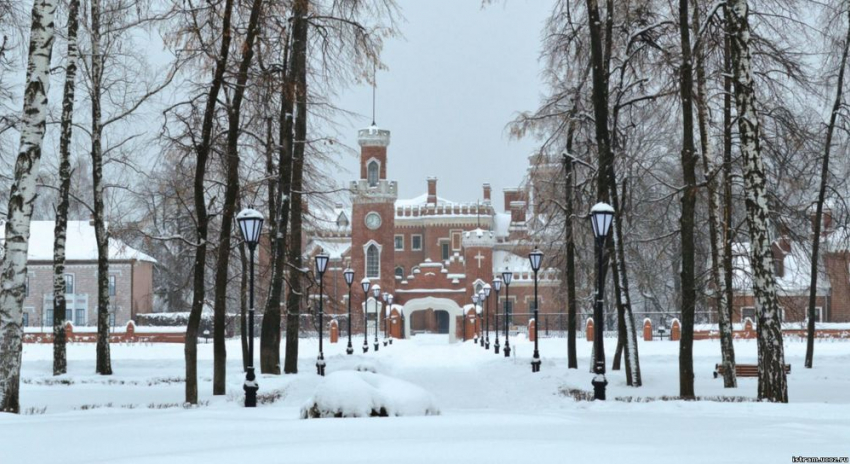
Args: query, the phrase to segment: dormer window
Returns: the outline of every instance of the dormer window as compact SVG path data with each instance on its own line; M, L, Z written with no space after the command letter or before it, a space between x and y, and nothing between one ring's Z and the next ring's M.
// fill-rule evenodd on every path
M379 163L375 160L371 160L367 165L367 179L369 187L373 187L378 185L379 177L379 172L380 168Z

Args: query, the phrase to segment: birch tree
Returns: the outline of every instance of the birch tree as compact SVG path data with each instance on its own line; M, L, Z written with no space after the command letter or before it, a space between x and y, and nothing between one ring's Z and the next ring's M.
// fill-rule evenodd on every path
M20 146L14 170L14 178L9 199L7 213L5 254L0 271L3 283L0 293L0 411L15 413L20 411L19 393L23 330L23 303L27 270L27 259L33 202L36 196L36 185L46 124L49 84L49 75L54 37L54 16L58 0L35 0L32 8L27 73L25 85L22 116L20 123Z
M750 244L749 256L752 269L752 285L756 303L758 323L758 399L788 403L787 379L784 368L784 350L779 307L774 272L770 235L770 221L767 200L765 169L760 150L758 113L752 71L752 58L750 47L749 6L747 0L730 0L729 5L729 25L731 42L733 78L738 119L738 130L743 161L745 198Z
M66 313L65 286L65 253L71 181L71 157L70 150L72 138L73 120L78 52L77 37L79 26L79 0L70 0L68 13L66 70L62 106L60 137L59 188L54 234L53 322L54 347L53 364L53 375L66 374L67 363L66 356L66 338L64 328L64 321Z

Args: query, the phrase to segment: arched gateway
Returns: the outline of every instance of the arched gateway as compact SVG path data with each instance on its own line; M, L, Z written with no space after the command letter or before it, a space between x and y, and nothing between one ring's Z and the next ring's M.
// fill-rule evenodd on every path
M425 297L410 300L403 305L404 323L404 334L405 338L409 338L411 334L411 328L410 326L413 312L431 309L437 311L445 311L449 314L448 321L449 326L448 329L449 342L453 343L457 341L457 337L456 333L457 327L457 317L463 316L463 310L455 301L445 298Z

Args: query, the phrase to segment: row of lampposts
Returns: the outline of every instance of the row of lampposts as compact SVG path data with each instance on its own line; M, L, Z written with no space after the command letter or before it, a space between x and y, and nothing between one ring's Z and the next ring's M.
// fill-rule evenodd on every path
M606 203L598 203L592 207L590 216L595 239L597 264L597 288L594 309L594 377L592 381L595 399L604 400L606 386L603 336L604 324L603 315L604 271L606 262L604 254L605 243L614 217L614 209ZM245 407L255 407L258 388L254 365L254 252L259 241L264 220L262 214L250 207L237 214L237 221L250 255L249 341L249 359L243 388L246 394ZM485 284L477 293L473 292L473 300L476 310L480 302L484 307L484 328L486 332L480 336L481 346L489 350L489 326L488 301L492 288L496 291L497 302L502 283L505 284L506 295L503 314L504 323L505 357L509 357L511 352L509 337L510 300L509 289L513 275L512 271L505 270L500 278L493 279L493 286ZM538 274L544 254L536 247L528 256L534 276L534 350L531 363L533 372L539 372L541 364L538 341ZM330 257L325 253L320 253L316 258L316 273L319 278L319 351L316 365L318 374L324 376L325 366L323 351L323 279ZM360 282L364 293L364 332L363 353L368 352L368 334L367 317L368 291L372 290L375 301L377 318L377 300L382 295L380 285L372 285L367 277ZM342 273L349 288L348 311L348 339L347 354L353 354L351 335L351 288L355 271L347 269ZM499 354L498 311L496 317L496 337L494 352ZM379 323L376 318L374 345L375 352L379 349L378 335ZM392 308L393 294L383 293L383 300ZM384 345L387 346L386 319L384 325Z

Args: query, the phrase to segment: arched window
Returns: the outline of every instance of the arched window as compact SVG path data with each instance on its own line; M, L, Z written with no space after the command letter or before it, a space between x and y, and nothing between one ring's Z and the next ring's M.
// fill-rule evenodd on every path
M378 184L379 176L379 163L374 160L368 163L367 168L367 178L369 186L375 186Z
M380 260L379 251L376 245L372 244L367 248L366 255L366 277L371 278L379 278Z
M402 279L404 278L404 270L402 266L399 266L395 268L395 277Z

